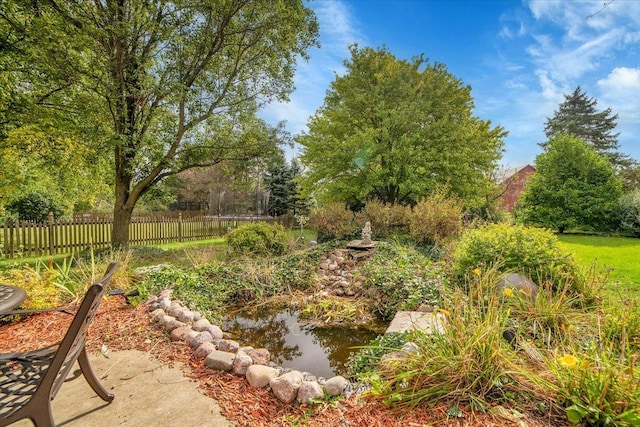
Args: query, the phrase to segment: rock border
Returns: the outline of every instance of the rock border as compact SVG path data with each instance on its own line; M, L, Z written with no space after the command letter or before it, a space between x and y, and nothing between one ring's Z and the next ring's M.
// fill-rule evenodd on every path
M308 373L281 367L270 361L270 352L263 348L256 349L249 346L242 346L239 342L225 338L225 334L219 326L213 324L200 313L189 309L176 299L171 299L172 289L165 289L156 296L152 296L145 304L149 307L150 318L170 334L171 341L184 341L193 351L192 357L197 360L204 360L205 366L211 369L228 372L244 377L251 387L260 388L269 386L274 395L283 403L290 403L295 400L307 404L337 396L349 397L355 393L361 393L370 387L363 383L356 384L339 375L327 379Z

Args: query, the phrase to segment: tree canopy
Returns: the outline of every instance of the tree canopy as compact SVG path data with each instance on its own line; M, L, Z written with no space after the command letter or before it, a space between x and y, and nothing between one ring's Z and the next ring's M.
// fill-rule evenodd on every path
M323 105L308 122L308 132L298 137L297 141L303 148L301 163L308 168L301 181L303 193L334 201L343 201L352 206L360 206L367 200L374 199L393 204L413 204L439 186L445 185L469 205L481 204L490 190L489 172L494 169L502 151L502 138L507 134L504 130L472 115L473 103L469 87L449 73L443 64L430 64L420 56L409 61L397 59L386 49L360 48L353 44L350 60L345 61L346 73L336 77L327 91Z
M174 1L62 2L51 0L44 2L18 1L2 13L3 27L11 36L12 46L24 48L11 58L13 93L27 112L21 122L2 119L6 126L30 121L40 115L60 118L59 128L73 125L92 143L112 152L115 191L113 245L127 245L131 214L139 198L164 179L193 167L212 165L227 159L251 158L276 148L279 132L255 116L260 105L274 99L284 100L292 89L296 58L306 58L306 50L317 42L317 23L313 12L297 0L276 2L243 0L217 1ZM27 67L37 70L39 77L33 81ZM29 95L29 101L22 102L23 95Z
M569 95L565 95L565 101L559 105L552 118L548 118L544 130L548 140L561 134L568 134L573 135L585 141L599 153L607 157L615 166L622 166L628 162L627 157L619 152L618 133L613 133L617 123L618 115L612 113L611 107L599 112L597 112L597 99L588 96L579 86ZM547 143L542 143L543 148Z
M550 140L545 147L545 151L536 158L536 172L525 188L516 211L517 218L524 223L546 227L562 232L571 228L577 228L601 231L611 231L617 227L618 213L618 200L621 194L622 182L616 178L613 166L592 147L583 140L571 135L559 135Z

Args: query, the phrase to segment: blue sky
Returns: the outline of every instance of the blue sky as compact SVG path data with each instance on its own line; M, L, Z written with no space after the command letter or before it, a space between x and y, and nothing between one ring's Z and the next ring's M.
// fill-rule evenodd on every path
M274 103L264 109L262 117L271 122L285 120L288 131L295 135L306 130L307 119L322 105L326 91L335 75L344 73L343 61L350 57L348 47L352 43L375 48L386 46L397 58L408 59L423 53L431 61L445 64L449 72L472 87L476 115L506 129L505 150L501 164L503 168L519 167L532 162L541 151L537 143L545 141L544 124L561 102L579 85L588 96L596 98L598 111L610 107L618 116L620 150L640 161L640 0L598 0L592 1L520 0L316 0L307 4L316 12L320 26L320 48L310 50L310 62L299 62L296 77L296 88L288 103Z

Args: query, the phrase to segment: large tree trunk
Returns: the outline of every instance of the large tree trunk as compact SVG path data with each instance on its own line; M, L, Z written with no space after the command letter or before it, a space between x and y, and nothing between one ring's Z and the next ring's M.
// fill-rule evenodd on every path
M112 246L115 248L127 247L129 243L129 228L132 216L132 209L128 209L122 205L119 209L117 205L114 209L114 217L112 233Z
M117 147L115 151L116 170L115 179L115 197L112 234L112 244L113 248L127 247L129 243L129 228L131 221L132 213L138 198L131 194L131 187L132 177L128 172L129 164L127 157L123 155L123 148Z

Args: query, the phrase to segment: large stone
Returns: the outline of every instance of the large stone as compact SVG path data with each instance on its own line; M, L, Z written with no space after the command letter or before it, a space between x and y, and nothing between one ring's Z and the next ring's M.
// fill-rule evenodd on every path
M151 318L155 321L158 322L161 318L165 316L165 313L163 309L159 308L150 313Z
M251 358L253 360L253 364L264 365L268 365L270 358L270 353L267 349L263 348L255 349L247 352L247 353Z
M163 326L166 327L166 325L175 320L177 320L173 317L168 315L164 315L158 319L158 323Z
M235 358L235 354L227 352L215 350L208 355L205 359L204 363L208 368L217 370L226 371L231 371L233 367L233 363Z
M188 326L186 324L175 319L174 319L165 325L165 329L169 332L173 331L175 329L180 327L184 327ZM165 318L168 317L172 317L170 316L165 316Z
M190 332L192 332L191 328L186 326L182 326L174 329L170 333L172 342L173 341L186 341L188 336Z
M238 342L231 340L224 339L219 341L217 345L217 346L219 350L228 352L235 353L239 350L240 346Z
M278 377L279 371L275 368L263 365L257 365L255 364L248 367L245 375L247 380L252 387L259 388L265 387L269 384L271 379Z
M428 313L413 311L398 311L391 323L385 332L385 334L408 332L408 331L417 330L430 334L438 333L439 334L443 334L446 323L446 317L441 313Z
M193 358L196 360L200 360L204 359L212 352L216 350L216 349L215 345L211 342L204 342L195 350L193 354Z
M341 395L344 390L348 384L348 381L344 377L340 376L336 376L327 380L324 385L324 389L326 393L330 396L336 396Z
M193 329L197 331L203 331L207 329L211 324L207 319L204 318L197 320L192 326Z
M218 326L214 325L208 325L204 330L208 331L212 336L214 339L222 339L224 334L223 333L223 332Z
M533 280L525 276L515 273L511 273L500 278L497 283L498 290L503 293L505 289L511 289L515 293L519 293L530 298L534 301L538 292L538 286Z
M206 342L213 342L213 338L209 332L205 331L200 332L194 331L195 335L187 340L187 344L193 349L197 349L201 345Z
M282 403L290 403L296 399L298 390L303 382L303 374L299 371L292 371L278 377L271 379L269 383L274 394Z
M194 312L190 310L184 309L178 317L179 320L189 324L194 322L195 314Z
M246 353L242 351L238 351L234 360L232 370L235 375L241 376L245 376L248 368L253 364L251 357L246 354Z
M318 382L314 381L304 381L297 391L297 400L303 404L307 404L312 403L313 400L321 399L324 395L322 387Z

